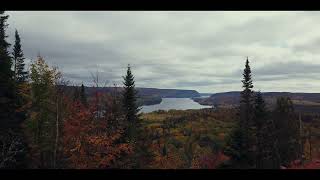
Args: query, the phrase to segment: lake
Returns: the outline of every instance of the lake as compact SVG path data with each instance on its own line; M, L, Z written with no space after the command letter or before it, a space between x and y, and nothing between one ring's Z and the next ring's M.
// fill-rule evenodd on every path
M211 106L205 106L193 101L192 99L188 98L162 98L162 102L160 104L144 106L141 106L142 110L141 108L140 112L147 113L154 111L161 110L168 110L172 109L181 110L194 109L211 108Z

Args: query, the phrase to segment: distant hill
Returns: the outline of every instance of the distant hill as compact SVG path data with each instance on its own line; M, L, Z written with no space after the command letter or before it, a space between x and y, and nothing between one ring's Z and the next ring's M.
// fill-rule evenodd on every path
M314 112L315 111L319 111L320 113L320 93L302 93L280 92L262 92L262 95L267 103L267 106L270 108L274 107L277 98L282 96L291 98L295 107L297 110L306 111L309 109ZM234 91L230 92L225 92L212 94L210 97L201 99L199 98L194 98L195 101L203 105L211 105L229 107L233 107L238 105L239 104L240 96L240 91Z
M189 98L200 97L200 95L197 91L193 90L189 90L171 89L166 89L148 88L137 88L138 92L139 95L142 96L154 96L154 95L158 96L162 98Z
M200 95L197 91L193 90L189 90L171 89L167 89L149 88L141 88L137 87L138 95L139 96L143 97L146 96L157 96L163 98L189 98L200 97ZM98 88L98 91L103 92L112 92L114 89L114 87L101 87L103 88ZM91 87L87 87L85 88L88 94L90 94L96 89ZM121 91L123 87L119 87L118 90Z
M200 97L200 95L197 91L193 90L170 89L147 88L141 88L137 87L138 95L138 104L141 105L148 105L157 104L161 103L163 97L164 98L193 98ZM85 87L85 90L88 96L91 96L96 90L99 92L105 92L110 93L115 91L115 87L101 87L97 88L89 87ZM118 92L122 91L122 87L117 88ZM68 85L67 89L71 89L73 87Z

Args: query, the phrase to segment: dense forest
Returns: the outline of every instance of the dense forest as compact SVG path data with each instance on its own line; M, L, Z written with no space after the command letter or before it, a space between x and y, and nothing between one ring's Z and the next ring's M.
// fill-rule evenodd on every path
M149 169L213 169L217 168L222 169L253 169L319 168L320 132L320 113L297 113L290 97L286 96L278 96L272 108L267 107L263 93L254 90L254 84L248 57L246 60L243 72L242 86L237 105L230 108L220 107L196 110L179 110L159 111L148 113L140 113L138 94L138 90L135 86L135 80L130 64L124 73L122 87L114 87L109 91L100 91L98 74L92 76L93 86L88 94L84 85L78 86L72 86L62 75L58 68L49 66L45 59L39 55L32 63L27 71L19 32L15 31L15 41L11 45L7 40L8 15L1 11L0 16L0 168L7 169L16 168L49 169L96 169L117 168L134 169L138 168Z

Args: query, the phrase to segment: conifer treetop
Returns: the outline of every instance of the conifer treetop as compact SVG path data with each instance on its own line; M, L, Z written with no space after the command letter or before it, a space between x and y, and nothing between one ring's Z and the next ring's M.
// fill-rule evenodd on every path
M242 83L243 81L243 87L247 89L249 89L253 88L253 85L251 75L251 69L249 63L248 57L247 57L244 71L243 72L243 78Z

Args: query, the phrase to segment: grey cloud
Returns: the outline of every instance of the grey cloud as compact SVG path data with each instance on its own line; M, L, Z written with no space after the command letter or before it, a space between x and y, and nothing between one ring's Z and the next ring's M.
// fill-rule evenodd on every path
M285 62L271 63L259 68L256 68L254 71L256 75L289 75L287 74L294 75L298 75L296 74L304 75L312 73L320 73L320 64L310 63L308 63L308 64L301 61L288 61L290 62Z
M246 56L250 57L254 79L258 84L262 82L266 83L263 87L273 86L272 83L281 82L283 91L292 90L293 82L301 83L310 80L310 84L317 82L317 73L320 68L316 63L309 63L320 57L320 42L317 38L320 31L320 25L314 22L320 18L320 13L314 12L54 12L9 12L9 40L13 43L13 35L15 27L19 30L25 55L29 59L35 59L39 51L50 64L58 66L60 70L64 72L65 77L75 82L91 83L90 73L99 70L102 79L111 82L121 83L127 64L131 64L136 80L137 86L165 88L176 88L180 87L207 92L214 90L218 91L241 90L241 76Z
M317 39L314 39L310 42L299 44L298 44L294 46L293 47L293 48L295 51L304 52L318 53L319 52L320 44L320 33L319 36Z

